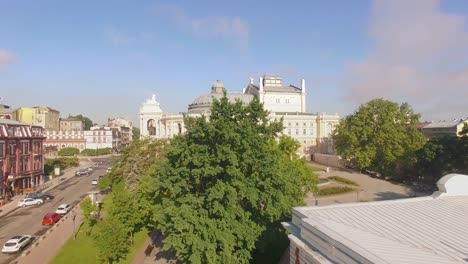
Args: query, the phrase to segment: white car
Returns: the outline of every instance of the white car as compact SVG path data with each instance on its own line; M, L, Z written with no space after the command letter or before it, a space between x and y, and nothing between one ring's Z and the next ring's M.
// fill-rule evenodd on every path
M110 173L112 168L110 167L106 169L106 173Z
M98 179L94 179L91 183L93 185L97 185L98 183Z
M85 170L89 172L92 172L94 170L90 167L86 168L82 170Z
M31 205L38 205L43 203L44 201L42 199L26 198L18 202L18 207L23 207Z
M2 249L3 254L4 253L14 253L18 252L27 246L32 240L32 236L28 235L24 235L20 236L16 236L7 241L4 245Z
M59 206L55 212L56 213L62 215L67 214L72 208L72 206L68 204L63 204Z

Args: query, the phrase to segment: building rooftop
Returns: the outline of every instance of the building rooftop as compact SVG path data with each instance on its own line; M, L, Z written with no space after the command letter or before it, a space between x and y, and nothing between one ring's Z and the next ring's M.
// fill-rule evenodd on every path
M0 118L0 124L15 125L19 125L32 126L29 124L25 123L14 120L8 119L4 119Z
M78 118L74 118L71 117L67 118L60 118L60 121L81 121L82 123L82 120Z
M429 128L445 128L454 127L461 123L466 122L467 122L467 120L463 120L457 119L459 120L449 121L441 121L429 123L429 124L421 128L424 128L422 129Z
M289 229L293 231L291 236L299 239L313 251L318 253L332 262L343 263L439 263L468 263L468 226L465 222L468 218L468 175L451 174L442 178L439 182L439 191L427 197L375 202L347 204L322 207L299 207L293 209L293 224Z

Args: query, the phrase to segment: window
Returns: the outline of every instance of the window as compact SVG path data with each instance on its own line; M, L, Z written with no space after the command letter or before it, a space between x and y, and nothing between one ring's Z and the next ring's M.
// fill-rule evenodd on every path
M291 135L291 129L288 129L288 135Z
M303 129L303 135L306 135L306 129Z
M289 104L290 103L289 99L287 99L285 100L286 104Z
M296 123L296 126L299 126L299 123Z
M276 99L276 103L280 103L280 99Z
M4 158L5 154L5 145L4 143L0 143L0 158Z
M26 155L29 154L29 143L21 143L22 155Z
M296 135L299 135L299 129L296 129Z
M288 126L291 127L291 123L288 123Z
M306 123L303 123L304 128L306 125Z
M14 144L10 144L9 149L9 154L11 155L15 155L16 145Z

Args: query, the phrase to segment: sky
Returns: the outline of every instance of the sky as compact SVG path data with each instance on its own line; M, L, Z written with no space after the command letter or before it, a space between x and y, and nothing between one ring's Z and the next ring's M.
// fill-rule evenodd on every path
M229 92L241 92L252 77L256 82L264 74L281 76L286 84L300 85L302 77L307 81L307 112L323 112L345 116L353 113L359 105L375 98L383 98L400 103L407 102L422 116L421 120L448 120L468 117L468 0L391 0L266 1L85 1L52 1L0 0L0 95L3 99L2 103L15 107L43 105L58 109L63 117L73 114L82 114L101 124L109 117L124 117L137 122L140 104L155 93L165 113L178 113L186 111L188 106L197 96L209 93L214 82L221 79Z

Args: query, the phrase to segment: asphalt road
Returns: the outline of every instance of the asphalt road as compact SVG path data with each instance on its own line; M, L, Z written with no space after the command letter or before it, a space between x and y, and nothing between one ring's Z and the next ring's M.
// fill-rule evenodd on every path
M95 170L90 175L78 176L74 176L63 182L46 193L53 194L54 199L47 201L40 205L36 206L35 205L17 209L9 214L0 217L0 247L3 247L3 244L12 237L18 235L31 235L37 238L46 233L50 226L42 226L41 222L45 214L49 212L54 212L59 205L64 203L68 204L75 205L85 197L88 191L96 190L91 181L101 175L105 175L108 164L108 160L99 160L95 159L95 166L91 167ZM0 264L9 263L22 252L15 254L6 254L0 253Z

